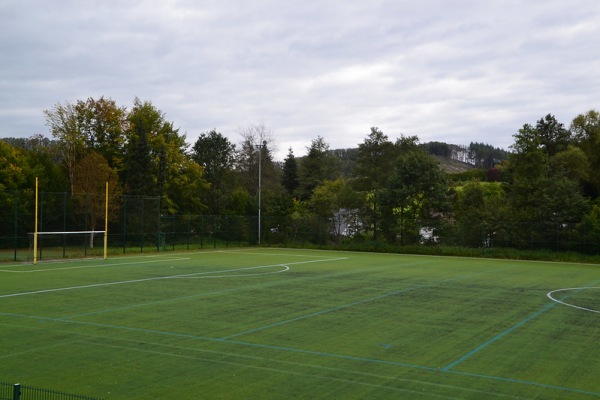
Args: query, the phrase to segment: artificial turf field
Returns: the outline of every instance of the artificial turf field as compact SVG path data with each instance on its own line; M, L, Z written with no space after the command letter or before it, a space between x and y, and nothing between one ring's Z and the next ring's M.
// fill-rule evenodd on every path
M158 254L93 260L30 264L0 264L0 380L109 399L600 399L600 266L501 260L259 248Z

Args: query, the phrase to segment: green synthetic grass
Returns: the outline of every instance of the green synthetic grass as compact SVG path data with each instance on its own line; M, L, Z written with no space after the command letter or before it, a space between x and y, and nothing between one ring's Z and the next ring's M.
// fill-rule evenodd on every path
M600 399L600 266L503 260L283 249L224 249L217 251L184 252L53 263L0 265L0 380L111 399L577 399ZM560 289L551 296L567 304L560 304L547 297L547 293Z

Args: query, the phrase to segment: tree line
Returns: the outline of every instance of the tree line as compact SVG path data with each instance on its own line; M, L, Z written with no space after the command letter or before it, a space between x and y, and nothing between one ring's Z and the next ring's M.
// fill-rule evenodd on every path
M526 123L515 133L510 152L481 143L473 143L464 148L437 142L422 144L417 136L401 136L393 140L376 127L372 127L357 148L333 150L321 135L312 140L304 157L295 157L291 148L282 163L273 159L274 139L270 130L263 122L240 128L241 144L235 144L215 129L202 133L191 146L184 135L151 102L135 99L130 110L111 99L102 97L69 103L58 103L44 113L52 139L37 134L28 139L8 138L0 141L0 204L8 209L10 204L6 192L32 189L35 177L39 177L40 187L49 192L102 193L108 180L113 200L123 195L153 196L160 199L160 212L164 215L182 214L239 216L256 215L260 204L263 217L278 217L279 225L269 230L292 230L310 217L330 221L330 229L338 239L373 240L402 245L445 239L447 243L468 246L499 244L514 247L527 247L534 243L558 243L564 249L586 237L586 250L597 251L600 237L600 115L594 109L575 117L568 127L549 114L532 124ZM438 162L439 157L463 158L477 169L461 173L447 173Z

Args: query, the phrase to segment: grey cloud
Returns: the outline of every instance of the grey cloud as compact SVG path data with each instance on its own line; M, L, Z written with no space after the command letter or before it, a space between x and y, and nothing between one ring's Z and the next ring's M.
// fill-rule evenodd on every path
M567 125L575 115L599 106L600 90L598 38L600 34L600 3L592 0L557 1L454 1L328 0L299 2L222 0L218 1L149 1L59 2L7 0L0 5L0 136L26 136L47 132L41 112L56 103L105 95L128 107L135 96L151 101L193 141L200 133L215 128L237 142L239 126L262 120L274 130L283 154L290 145L300 155L318 134L335 147L354 147L364 139L371 126L378 126L393 139L402 133L418 135L422 141L438 140L461 144L476 140L507 148L519 127L552 112Z

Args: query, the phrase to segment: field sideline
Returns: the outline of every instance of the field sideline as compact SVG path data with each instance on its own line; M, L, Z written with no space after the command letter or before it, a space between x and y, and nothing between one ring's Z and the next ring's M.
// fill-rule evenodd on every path
M600 399L600 265L288 249L246 248L215 251L184 252L32 264L0 264L0 380L109 399L491 399Z

